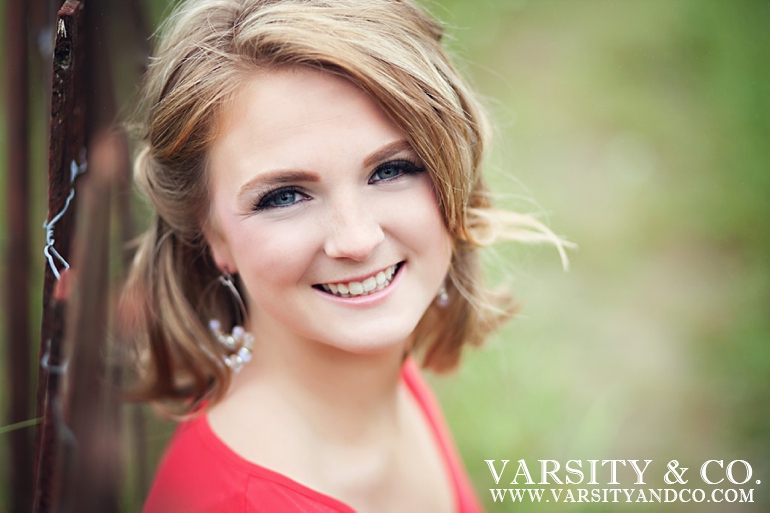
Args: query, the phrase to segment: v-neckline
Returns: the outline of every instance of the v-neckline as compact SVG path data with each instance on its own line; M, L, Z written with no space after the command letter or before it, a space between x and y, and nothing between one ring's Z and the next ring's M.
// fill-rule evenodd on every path
M451 481L454 509L459 512L461 503L459 494L460 480L456 466L451 459L452 449L449 445L447 435L439 424L437 416L436 405L431 404L433 397L428 397L425 391L419 390L421 378L416 364L413 360L409 359L404 362L400 377L406 385L409 392L415 400L421 413L428 424L430 433L438 451L444 469ZM248 460L240 455L222 440L212 428L207 413L198 418L204 431L204 438L214 444L215 452L224 456L232 463L247 472L280 484L317 501L346 513L354 513L356 510L344 502L329 495L316 490L269 468ZM423 389L428 385L422 384Z

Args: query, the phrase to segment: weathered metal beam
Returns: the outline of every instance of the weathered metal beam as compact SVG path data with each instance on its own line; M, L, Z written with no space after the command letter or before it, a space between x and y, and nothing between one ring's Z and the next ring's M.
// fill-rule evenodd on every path
M119 404L114 384L109 382L106 357L108 353L109 291L110 200L115 180L125 158L124 141L120 135L106 131L98 134L89 146L89 171L78 190L80 197L73 251L73 284L69 298L65 350L70 362L66 378L64 410L75 444L65 445L61 464L66 470L63 480L61 511L75 513L106 513L117 512L121 469L119 426Z
M29 317L30 300L29 171L29 117L28 2L6 2L5 23L6 82L7 156L6 208L8 221L4 305L6 314L5 329L7 355L5 359L11 390L8 407L3 424L10 425L29 420L33 415L30 398L31 386L30 365L31 357ZM18 429L8 434L11 473L9 481L10 507L12 512L27 512L31 509L33 488L32 473L33 444L32 431L28 429Z
M61 477L59 463L61 440L66 439L68 430L63 414L59 390L67 363L63 358L62 346L66 309L66 294L56 294L55 288L69 258L75 201L75 180L85 163L85 107L83 87L85 53L83 27L84 18L82 2L67 0L58 12L53 60L48 177L49 189L46 246L47 263L44 281L37 406L37 416L43 419L36 432L35 459L35 492L32 511L40 513L57 511Z

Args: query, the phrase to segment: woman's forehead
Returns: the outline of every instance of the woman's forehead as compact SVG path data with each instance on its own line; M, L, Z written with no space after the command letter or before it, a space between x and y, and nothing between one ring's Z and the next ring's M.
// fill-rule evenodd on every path
M224 170L242 184L253 179L255 175L274 170L313 170L351 164L361 167L380 149L394 143L408 146L406 134L389 118L369 95L344 78L329 73L306 69L292 69L252 75L229 105L223 127L211 147L208 161L214 173Z

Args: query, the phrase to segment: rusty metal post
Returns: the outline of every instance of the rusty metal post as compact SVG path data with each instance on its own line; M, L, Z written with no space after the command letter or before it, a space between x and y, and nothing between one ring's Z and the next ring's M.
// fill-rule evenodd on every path
M6 331L6 366L11 389L9 406L3 424L11 425L30 420L33 415L30 398L31 388L30 364L31 356L29 317L30 298L29 173L29 131L28 2L6 2L5 23L5 39L7 90L7 164L6 205L8 219L5 293ZM10 506L12 512L28 512L32 503L32 469L33 447L32 430L18 429L8 434L10 457Z
M118 511L120 465L119 404L115 387L109 381L106 357L108 353L109 289L110 200L116 176L123 164L125 154L124 141L120 135L106 131L99 134L89 146L89 171L78 191L80 197L73 251L73 285L69 298L65 350L70 362L63 396L68 424L76 444L65 445L61 462L66 471L63 479L61 511L69 513L109 513Z
M56 294L55 287L63 282L58 280L69 257L75 200L74 195L75 180L85 161L85 109L82 84L84 67L83 14L82 4L74 0L67 0L57 14L52 80L48 183L49 192L46 243L47 258L43 294L43 316L41 329L40 358L37 403L37 416L43 419L36 432L35 459L35 492L32 511L42 513L56 511L61 478L58 463L61 448L60 441L66 438L68 429L64 419L60 394L61 378L66 370L66 363L62 357L62 346L66 305L65 295Z

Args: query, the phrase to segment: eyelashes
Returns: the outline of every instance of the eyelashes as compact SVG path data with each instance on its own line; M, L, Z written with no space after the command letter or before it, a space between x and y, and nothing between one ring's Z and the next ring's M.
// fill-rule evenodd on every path
M381 164L374 171L369 179L368 183L371 184L381 181L393 180L405 175L413 175L424 171L425 168L412 161L407 159L398 159Z
M267 191L256 200L253 206L253 211L260 211L290 207L312 198L300 187L291 185ZM380 164L371 174L367 183L371 185L396 181L406 176L424 172L425 168L412 160L406 159L397 159Z
M268 192L259 198L256 202L253 208L254 211L260 211L273 208L285 208L295 204L309 197L302 192L301 189L295 186L286 186Z

